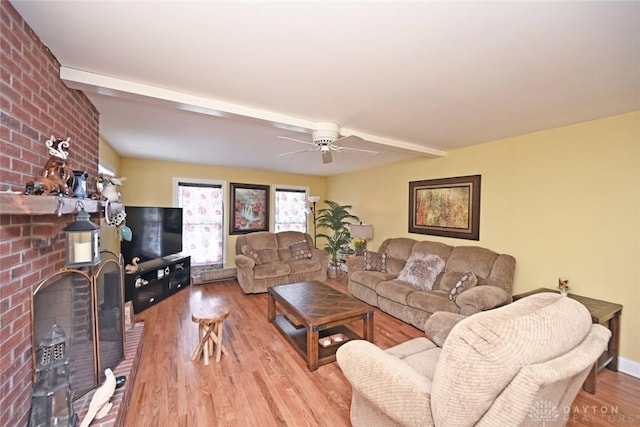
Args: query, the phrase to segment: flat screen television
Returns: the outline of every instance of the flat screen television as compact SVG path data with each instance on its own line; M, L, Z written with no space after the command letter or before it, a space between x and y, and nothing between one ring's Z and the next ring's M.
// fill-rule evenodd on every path
M153 207L125 206L126 224L132 231L132 237L131 241L121 240L121 250L125 264L131 264L133 257L139 257L141 262L157 259L182 252L182 208Z

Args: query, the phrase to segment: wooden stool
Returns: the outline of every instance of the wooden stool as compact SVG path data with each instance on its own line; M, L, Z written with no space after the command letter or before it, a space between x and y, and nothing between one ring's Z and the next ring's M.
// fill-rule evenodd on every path
M215 348L216 356L216 362L220 362L221 352L227 355L226 350L222 343L223 322L230 314L229 309L225 307L221 308L216 307L214 308L196 310L192 315L192 321L199 324L198 336L200 340L198 345L191 356L191 360L195 361L202 353L204 357L205 366L209 364L209 356L212 356Z

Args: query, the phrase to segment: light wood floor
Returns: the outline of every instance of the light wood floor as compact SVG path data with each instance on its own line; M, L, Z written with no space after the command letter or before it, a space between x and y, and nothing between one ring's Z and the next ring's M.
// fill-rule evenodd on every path
M171 426L348 426L351 388L335 362L310 373L302 359L267 321L267 294L244 295L235 281L202 285L195 285L140 313L136 320L145 322L145 344L126 420L126 427ZM640 425L640 380L624 374L603 370L598 378L597 393L593 395L581 392L575 402L569 422L571 426ZM191 353L197 344L197 326L191 320L191 307L226 304L232 311L224 326L224 342L229 354L217 364L213 361L209 366L189 360ZM383 348L423 335L421 331L376 310L375 317L375 343ZM346 292L344 284L328 281L331 285ZM362 321L352 326L360 334Z

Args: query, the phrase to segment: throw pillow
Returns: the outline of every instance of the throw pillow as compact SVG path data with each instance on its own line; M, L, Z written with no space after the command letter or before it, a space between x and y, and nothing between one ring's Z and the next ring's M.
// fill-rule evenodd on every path
M386 272L386 253L379 253L365 250L364 253L363 271L371 271Z
M462 274L459 279L456 283L451 289L448 297L450 301L455 301L458 295L464 291L472 287L477 285L477 279L476 275L472 272L468 272Z
M432 290L435 282L438 276L442 271L445 265L445 261L438 256L425 254L416 252L411 254L404 267L399 274L397 279L407 282L418 289L427 290Z
M242 254L252 259L256 265L260 265L263 263L262 262L258 254L254 249L247 245L243 245L241 249Z
M290 243L288 246L292 256L293 260L311 259L312 255L311 250L306 240L294 243Z

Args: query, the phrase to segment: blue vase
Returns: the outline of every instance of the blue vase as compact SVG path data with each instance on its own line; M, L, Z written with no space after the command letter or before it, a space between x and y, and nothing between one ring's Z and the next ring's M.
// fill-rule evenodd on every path
M81 171L73 171L74 179L73 194L75 198L84 199L87 195L87 180L88 176L87 172Z
M130 241L132 240L132 230L127 226L123 226L120 230L120 234L123 240Z

